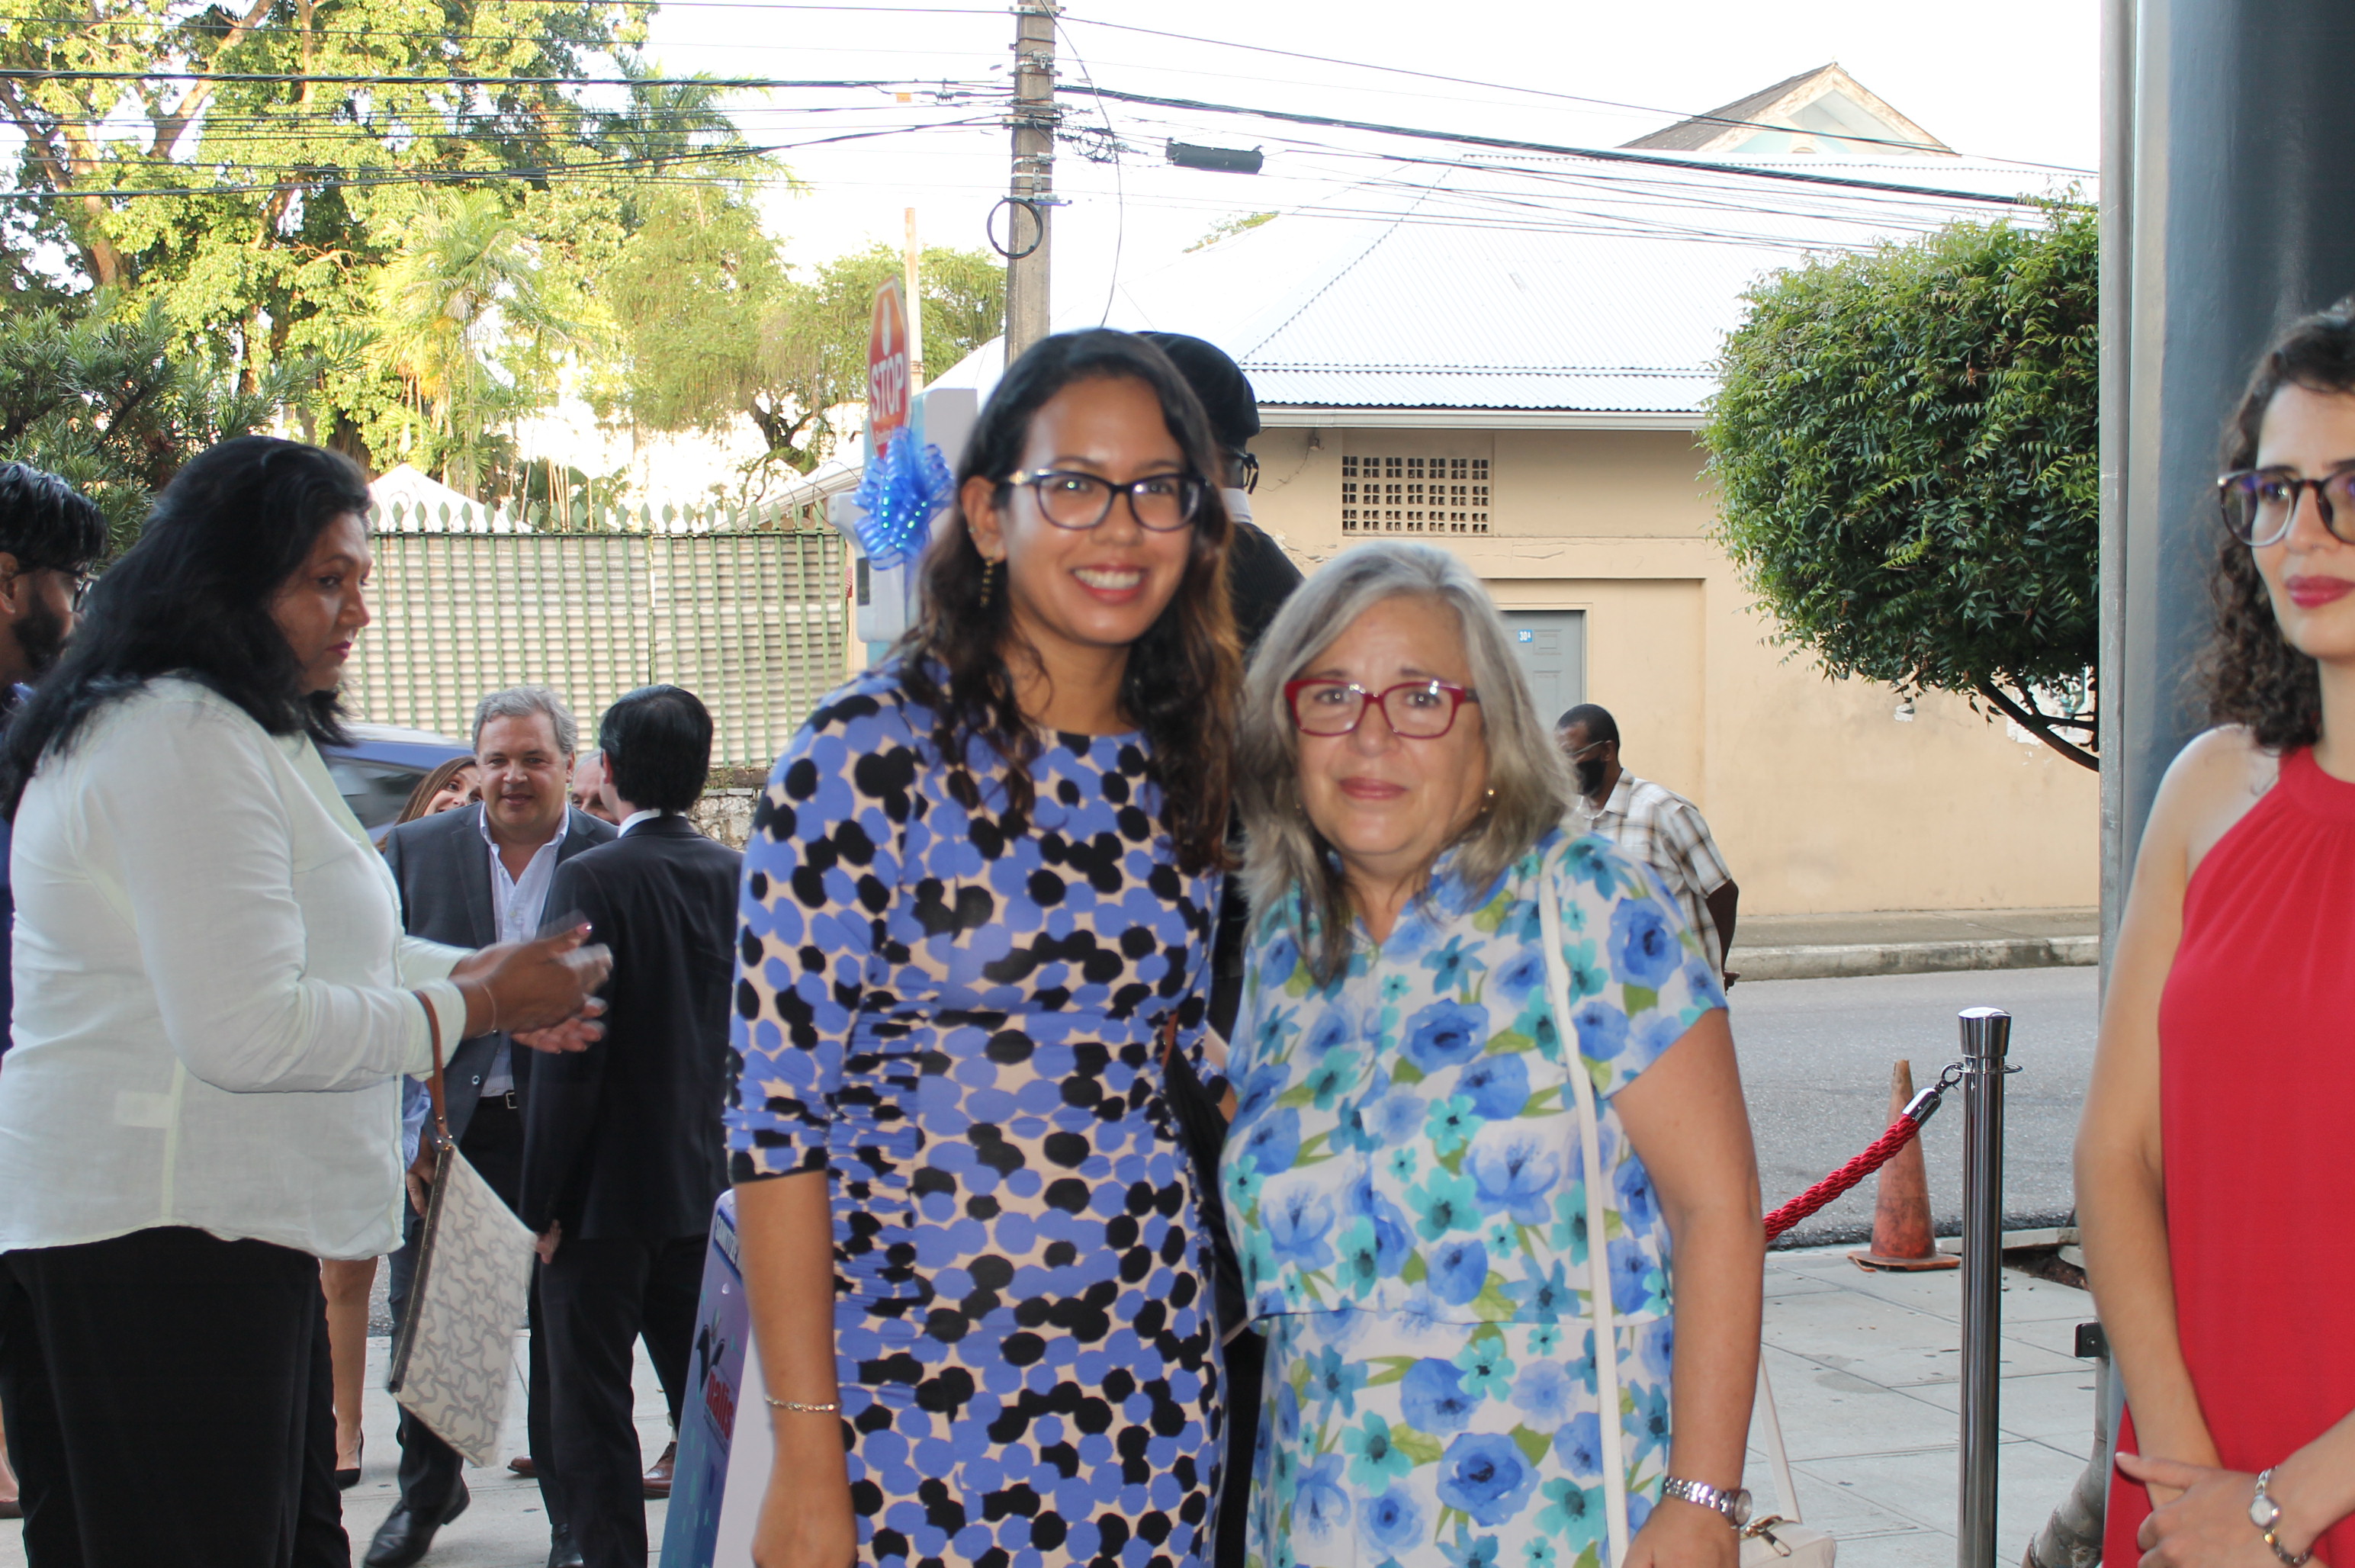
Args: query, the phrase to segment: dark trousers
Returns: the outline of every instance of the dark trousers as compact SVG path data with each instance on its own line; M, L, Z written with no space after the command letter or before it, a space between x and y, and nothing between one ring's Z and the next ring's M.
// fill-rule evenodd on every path
M511 1209L519 1204L523 1138L522 1117L501 1100L485 1099L477 1105L459 1143L460 1152ZM462 1456L404 1408L400 1414L398 1434L402 1454L398 1477L402 1502L420 1510L443 1509L454 1496L461 1480ZM552 1472L558 1463L549 1438L549 1385L540 1296L536 1278L528 1302L527 1442L552 1533L564 1528L565 1515ZM408 1213L404 1246L390 1260L389 1298L396 1336L404 1321L421 1221L412 1209Z
M336 1485L331 1362L315 1256L261 1241L224 1241L189 1227L160 1227L88 1244L16 1251L0 1259L0 1401L25 1511L23 1541L32 1568L348 1568L351 1559Z
M644 1463L634 1416L634 1343L643 1335L677 1424L694 1331L706 1245L704 1235L661 1241L627 1238L564 1239L538 1274L553 1388L553 1426L567 1519L588 1568L644 1568L649 1551L640 1475Z

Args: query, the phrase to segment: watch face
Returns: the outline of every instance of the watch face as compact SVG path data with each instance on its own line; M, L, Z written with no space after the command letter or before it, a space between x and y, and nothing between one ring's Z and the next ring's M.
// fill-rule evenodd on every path
M1728 1495L1729 1516L1732 1523L1738 1528L1747 1524L1751 1517L1753 1507L1752 1492L1745 1488L1738 1488Z
M2253 1499L2248 1510L2249 1519L2261 1531L2272 1529L2278 1520L2280 1512L2279 1507L2261 1489Z

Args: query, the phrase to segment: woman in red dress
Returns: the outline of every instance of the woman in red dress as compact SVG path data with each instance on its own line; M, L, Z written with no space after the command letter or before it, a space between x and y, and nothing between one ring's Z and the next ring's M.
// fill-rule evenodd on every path
M2214 593L2219 624L2203 674L2212 721L2169 769L2142 839L2108 985L2097 1058L2076 1149L2076 1179L2088 1273L2130 1407L2110 1488L2105 1563L2276 1568L2306 1559L2355 1568L2355 1158L2347 1146L2355 1125L2355 316L2335 312L2295 324L2265 355L2227 435Z

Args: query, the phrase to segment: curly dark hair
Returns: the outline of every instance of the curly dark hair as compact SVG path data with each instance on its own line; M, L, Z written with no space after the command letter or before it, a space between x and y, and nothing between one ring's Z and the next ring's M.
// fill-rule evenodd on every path
M1231 518L1208 476L1219 474L1217 448L1196 395L1160 349L1131 333L1097 329L1048 336L1011 365L982 410L956 475L959 491L975 476L992 480L1004 505L1039 409L1069 386L1090 380L1134 379L1150 389L1192 473L1204 478L1204 496L1191 530L1188 564L1171 601L1130 650L1120 692L1121 706L1146 737L1163 798L1163 821L1186 874L1224 868L1241 657L1225 581ZM1039 731L1019 708L1008 651L1019 653L1004 592L983 603L984 563L959 512L935 537L923 563L924 608L900 645L907 690L938 715L932 741L952 770L950 787L968 811L980 804L979 789L965 769L971 741L985 740L1007 764L1007 832L1018 832L1036 805L1028 768L1041 752Z
M2215 617L2213 634L2193 671L2211 723L2244 725L2261 747L2277 753L2312 745L2320 738L2322 712L2318 664L2284 637L2253 550L2219 524L2209 591ZM2345 302L2301 319L2286 327L2262 357L2225 432L2221 459L2227 472L2254 466L2264 416L2282 388L2292 385L2322 393L2355 394L2355 303Z

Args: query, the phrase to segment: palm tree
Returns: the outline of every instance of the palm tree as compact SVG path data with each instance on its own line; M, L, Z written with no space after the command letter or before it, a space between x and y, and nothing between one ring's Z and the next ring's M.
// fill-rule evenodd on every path
M421 419L429 413L451 442L443 480L470 496L475 490L478 449L485 431L517 402L517 366L508 349L571 343L580 330L561 314L543 285L538 248L529 232L492 190L475 188L434 194L377 283L378 348L404 384Z

